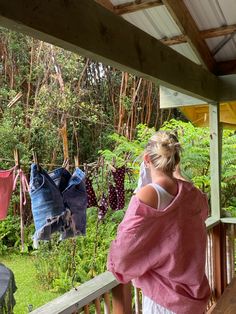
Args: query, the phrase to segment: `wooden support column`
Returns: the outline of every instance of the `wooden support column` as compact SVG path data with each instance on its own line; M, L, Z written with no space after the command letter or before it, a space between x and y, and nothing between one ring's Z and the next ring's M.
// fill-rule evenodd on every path
M125 285L121 284L116 287L112 289L112 301L113 309L112 313L115 314L131 314L132 312L132 302L131 287L131 283Z
M211 186L211 209L213 218L220 219L221 215L221 163L222 141L222 132L219 121L219 103L213 103L209 105L210 140L210 164ZM213 244L214 266L215 294L217 300L223 292L226 285L226 235L225 228L224 224L220 224L215 226L213 230Z
M221 141L221 129L219 123L219 103L213 103L209 105L209 112L210 134L210 164L211 186L211 205L212 217L220 219L221 213Z
M226 286L227 282L226 283L227 278L226 271L226 232L225 225L221 223L222 224L219 224L213 228L213 268L214 273L213 273L215 285L215 289L214 293L217 300L221 296Z

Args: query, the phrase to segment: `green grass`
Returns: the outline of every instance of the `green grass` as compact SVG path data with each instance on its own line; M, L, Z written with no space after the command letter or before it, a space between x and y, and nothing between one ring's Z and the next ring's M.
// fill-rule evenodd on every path
M34 309L42 305L59 296L59 294L52 292L41 287L36 277L36 272L34 266L34 257L29 256L25 255L14 255L16 254L5 257L0 257L0 262L11 269L14 273L17 287L17 290L15 294L16 304L14 308L14 314L24 314L28 313L28 306L32 305Z

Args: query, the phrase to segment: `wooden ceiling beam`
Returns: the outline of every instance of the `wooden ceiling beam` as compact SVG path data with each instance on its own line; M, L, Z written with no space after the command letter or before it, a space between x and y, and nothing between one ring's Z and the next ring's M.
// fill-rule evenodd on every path
M223 27L208 29L209 30L200 31L200 35L202 39L214 38L217 37L230 35L236 33L236 24L232 24L234 25L221 26ZM188 42L187 41L187 36L185 35L180 35L176 36L168 38L162 38L160 41L164 44L169 46L170 45L174 45L184 43Z
M177 44L186 43L187 41L187 36L185 35L176 35L178 36L174 36L169 38L163 38L159 40L164 44L168 46L177 45Z
M44 1L38 0L0 0L0 25L26 34L79 54L110 65L120 69L150 80L153 82L197 98L207 101L217 101L219 96L218 93L218 78L214 75L175 51L169 47L164 45L145 32L132 25L120 17L115 15L104 8L93 0L69 0L71 1L57 0ZM234 96L236 89L230 90L231 96Z
M200 33L196 24L190 13L187 8L183 0L162 0L163 3L167 8L169 12L177 24L183 34L187 36L187 40L191 46L197 56L201 62L208 70L213 71L215 65L215 61L205 41L201 38Z
M236 32L236 24L232 24L234 25L228 25L216 28L208 29L209 30L204 30L200 32L201 38L205 39L210 38L224 36L230 35Z
M231 61L217 62L216 65L214 72L217 75L225 75L236 74L236 60L229 60Z
M137 1L133 1L129 2L114 6L114 12L118 15L122 15L135 12L141 10L147 9L163 5L162 0L135 0Z
M110 0L96 0L94 1L98 3L107 9L112 12L114 12L114 7Z

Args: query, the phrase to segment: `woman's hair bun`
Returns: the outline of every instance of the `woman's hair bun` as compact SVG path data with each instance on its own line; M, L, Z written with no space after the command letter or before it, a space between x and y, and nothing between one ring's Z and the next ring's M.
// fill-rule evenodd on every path
M152 136L148 143L146 150L146 152L149 156L151 160L151 161L156 168L160 168L163 170L174 170L174 169L176 165L179 161L179 155L181 148L181 146L177 139L176 135L168 131L158 131L157 133Z

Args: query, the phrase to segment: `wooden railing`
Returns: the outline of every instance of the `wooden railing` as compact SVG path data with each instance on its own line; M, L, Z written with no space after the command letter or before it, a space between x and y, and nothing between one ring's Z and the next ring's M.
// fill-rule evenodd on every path
M141 291L132 287L131 284L123 285L118 283L113 275L109 272L105 272L91 280L57 298L32 312L32 314L69 314L82 313L86 314L90 313L119 314L141 314ZM206 264L206 272L210 285L212 293L207 307L208 313L210 313L226 286L232 279L235 273L235 249L236 227L236 219L228 221L222 219L222 221L211 218L207 221L208 236Z
M222 294L227 285L230 283L235 274L235 251L236 229L236 219L227 220L223 219L214 224L208 226L208 243L207 247L206 268L206 272L210 285L212 294L208 304L208 311L210 312L214 307L217 301Z

